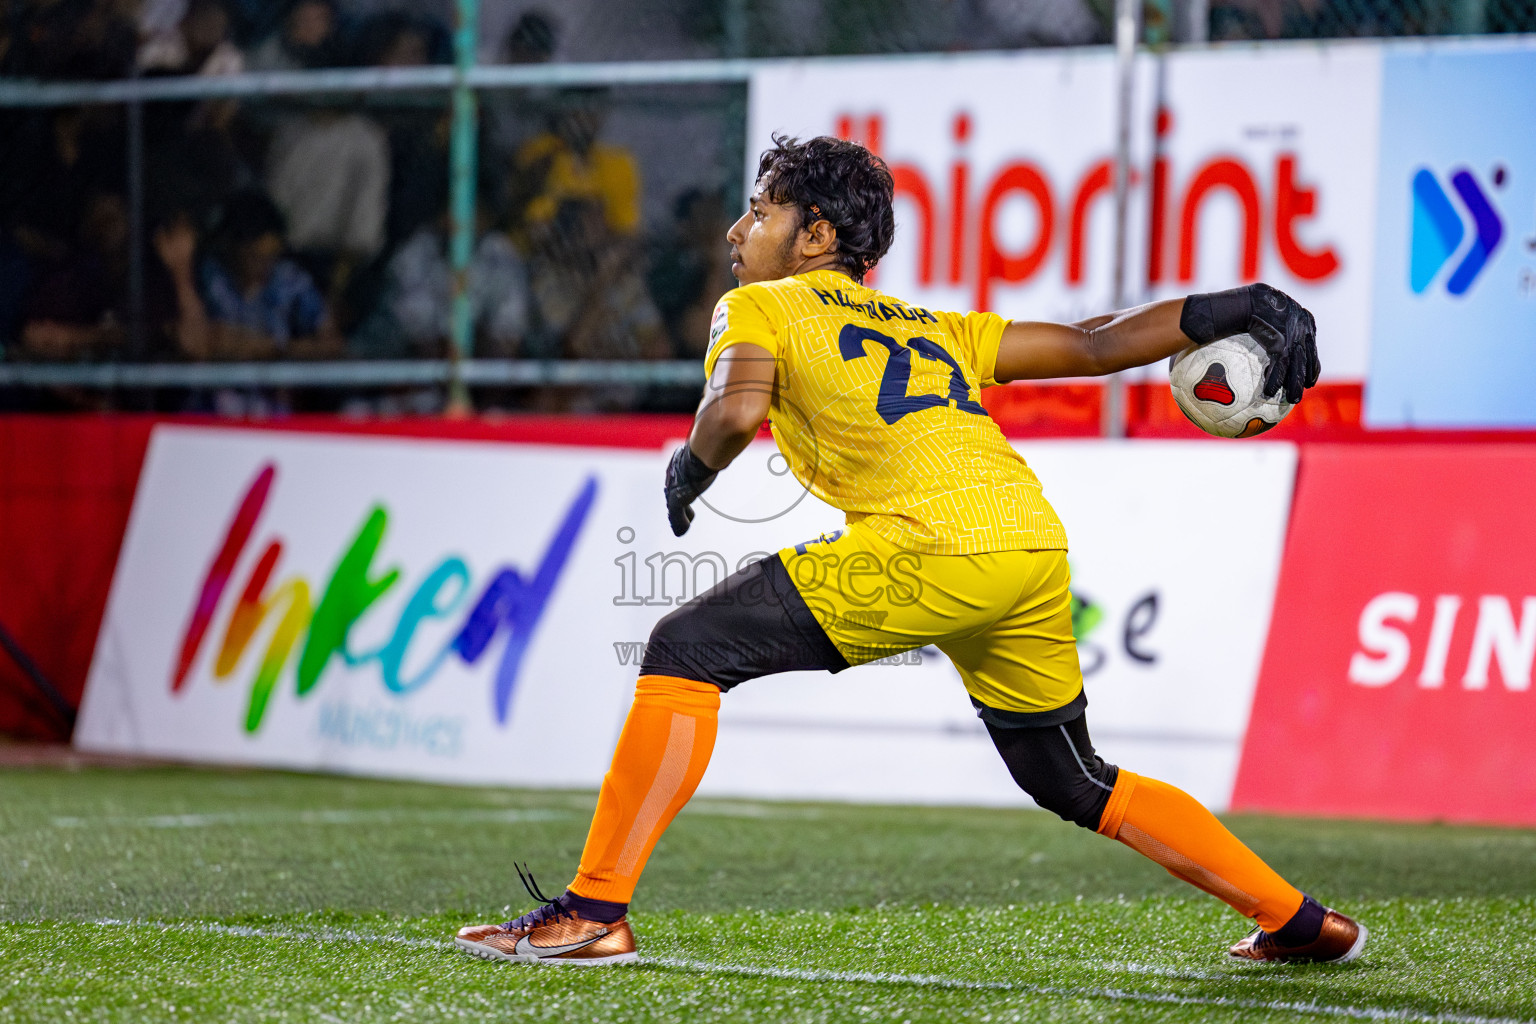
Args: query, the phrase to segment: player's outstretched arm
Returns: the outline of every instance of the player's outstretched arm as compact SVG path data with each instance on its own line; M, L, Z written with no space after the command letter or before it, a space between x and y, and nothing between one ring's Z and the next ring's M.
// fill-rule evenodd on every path
M1284 387L1287 401L1298 402L1304 389L1316 383L1321 369L1315 342L1316 327L1312 314L1290 297L1260 282L1223 292L1194 294L1183 299L1165 300L1071 324L1014 322L1005 327L993 377L1000 383L1013 380L1102 375L1147 364L1171 356L1192 343L1201 344L1247 332L1263 346L1271 359L1263 393L1270 397Z
M1192 342L1179 327L1185 299L1158 302L1070 324L1014 321L1004 329L993 377L1000 383L1014 380L1103 375L1157 361L1185 348Z
M752 343L740 343L726 349L718 359L706 387L687 443L676 450L669 464L664 487L670 525L677 537L685 534L694 517L692 503L710 486L716 475L740 454L756 435L769 412L775 380L775 360L769 351Z

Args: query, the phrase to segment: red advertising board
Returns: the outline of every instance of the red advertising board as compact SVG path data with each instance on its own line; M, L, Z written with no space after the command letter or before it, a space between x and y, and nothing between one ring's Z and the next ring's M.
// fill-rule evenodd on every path
M1401 819L1536 824L1536 696L1530 684L1536 640L1536 445L1378 447L1310 445L1302 463L1272 622L1232 802L1234 809Z
M470 419L350 420L332 416L298 416L247 422L204 417L0 415L0 625L71 704L80 699L150 432L157 423L170 422L313 432L656 449L688 432L690 417L671 415L583 417L528 416ZM13 659L0 651L0 734L28 738L65 739L60 723L48 714Z

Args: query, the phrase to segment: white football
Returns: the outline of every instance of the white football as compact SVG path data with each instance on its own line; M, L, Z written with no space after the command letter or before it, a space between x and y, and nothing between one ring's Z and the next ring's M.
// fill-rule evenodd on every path
M1230 438L1244 438L1263 433L1278 424L1295 407L1284 400L1283 389L1270 399L1261 394L1269 357L1262 346L1245 332L1204 345L1191 345L1172 357L1170 365L1170 382L1173 395L1182 412L1197 426L1209 434Z

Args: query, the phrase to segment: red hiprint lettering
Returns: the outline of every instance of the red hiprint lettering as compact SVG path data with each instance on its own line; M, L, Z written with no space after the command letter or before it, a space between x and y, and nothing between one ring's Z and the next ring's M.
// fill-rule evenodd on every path
M1114 199L1113 161L1106 155L1088 163L1067 189L1058 188L1045 164L1025 158L1005 159L974 191L971 146L975 130L971 113L961 109L949 123L952 149L942 201L933 181L921 165L888 156L897 206L914 214L917 285L927 288L937 281L938 236L944 231L944 283L973 285L974 309L991 309L996 286L1029 283L1049 265L1065 221L1063 277L1068 288L1082 288L1088 281L1088 236L1094 211ZM1159 110L1149 175L1132 169L1129 185L1134 190L1149 186L1147 197L1147 283L1163 284L1171 268L1182 285L1198 278L1203 215L1212 202L1235 202L1240 223L1236 279L1247 282L1260 277L1266 238L1272 238L1275 258L1299 282L1321 282L1338 274L1343 262L1333 244L1304 244L1299 234L1319 212L1319 188L1303 180L1298 153L1286 150L1275 155L1272 196L1265 197L1263 184L1248 162L1234 153L1219 153L1197 164L1181 182L1165 148L1176 124L1169 109ZM835 121L837 136L858 141L884 157L886 116L878 113L840 115ZM1005 206L1020 201L1033 211L1033 234L1012 249L1002 240L1000 222ZM1176 246L1176 268L1169 267L1169 244ZM1168 225L1176 217L1176 234Z

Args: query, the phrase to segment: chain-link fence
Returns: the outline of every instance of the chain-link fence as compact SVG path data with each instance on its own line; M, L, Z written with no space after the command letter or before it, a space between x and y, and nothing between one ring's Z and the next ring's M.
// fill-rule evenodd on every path
M21 143L0 153L0 187L8 214L0 261L8 295L0 310L8 366L19 372L32 363L208 365L294 363L285 379L311 377L318 361L435 362L448 359L453 292L449 212L451 111L444 91L275 97L74 106L5 112L0 133ZM468 272L471 331L465 358L483 361L576 359L697 363L713 303L731 284L722 239L729 224L727 184L739 191L740 152L723 150L740 107L739 85L485 92L480 97L472 251ZM380 387L277 388L269 370L254 373L247 387L178 387L131 394L93 386L12 392L11 408L147 407L228 413L315 411L434 412L443 406L440 372ZM478 405L559 409L682 408L696 393L620 383L581 394L517 384L515 373L477 393ZM132 133L142 133L137 169L129 154Z
M688 409L697 394L698 361L714 299L731 285L723 236L740 203L746 71L724 64L687 82L678 65L647 65L646 84L601 85L590 73L573 88L553 72L605 62L998 49L1108 42L1113 0L509 0L479 4L473 55L482 67L475 112L454 129L454 18L463 0L389 4L376 0L17 0L0 27L0 276L0 408L132 408L237 412L295 411L428 412L442 408L449 378L464 380L479 407L562 409ZM1154 0L1143 9L1147 41L1536 31L1536 0ZM473 154L458 187L473 196L474 222L456 225L449 211L455 138ZM28 80L97 83L41 98ZM110 103L130 87L156 99Z
M1244 39L1376 37L1536 32L1536 3L1531 0L1225 0L1213 0L1209 8L1208 36L1209 40Z
M478 6L478 62L653 60L953 51L1105 43L1111 39L1114 0L558 0L482 0ZM218 48L225 62L236 51L252 71L379 63L452 63L456 0L40 0L12 0L0 22L0 76L104 79L124 76L136 62L147 69L184 70L192 51L205 58ZM1536 31L1536 0L1146 0L1144 19L1149 41L1467 34Z
M733 56L769 57L1013 49L1026 47L1106 44L1112 40L1114 0L633 0L622 5L595 0L566 0L553 15L535 1L488 5L482 19L481 61L504 61L519 48L508 41L522 18L534 12L560 27L553 57L558 60L658 59ZM1146 0L1143 16L1146 38L1151 43L1244 39L1365 37L1536 32L1536 0Z

